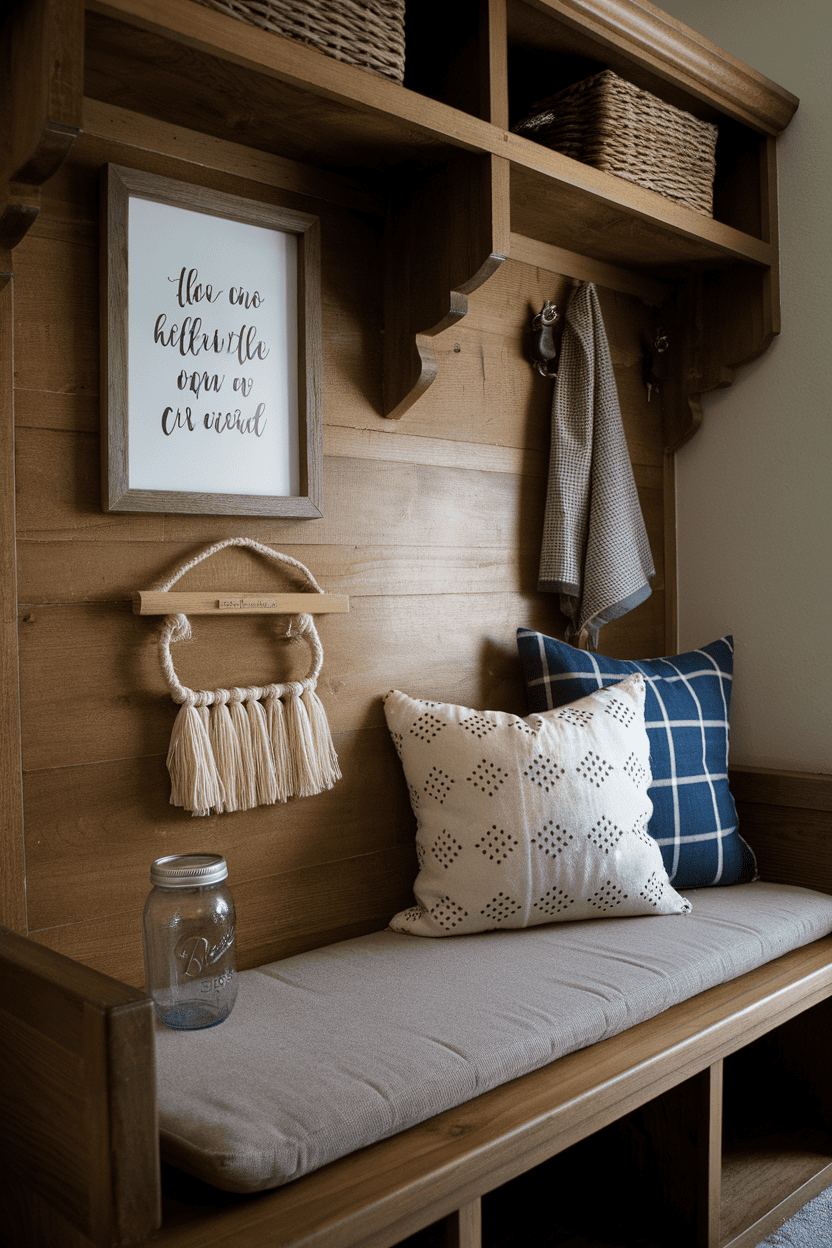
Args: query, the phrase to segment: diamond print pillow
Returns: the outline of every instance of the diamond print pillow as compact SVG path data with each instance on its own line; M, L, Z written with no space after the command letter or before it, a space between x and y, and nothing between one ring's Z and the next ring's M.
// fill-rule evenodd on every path
M418 824L417 850L420 869L414 887L416 905L396 915L389 925L396 931L432 937L588 918L684 913L692 907L670 885L659 847L645 829L651 816L649 746L644 719L645 683L639 673L563 707L523 719L512 715L414 699L396 690L388 694L384 703L388 726L402 762Z

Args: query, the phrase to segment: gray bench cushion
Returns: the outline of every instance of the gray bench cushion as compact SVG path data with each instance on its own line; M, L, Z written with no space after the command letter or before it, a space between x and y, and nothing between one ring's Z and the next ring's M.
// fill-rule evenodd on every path
M237 1003L228 1021L214 1028L189 1033L157 1028L157 1065L162 1155L167 1161L219 1187L244 1193L278 1186L362 1146L388 1136L570 1052L616 1034L708 988L731 979L832 931L832 897L799 888L758 883L693 891L692 914L584 921L431 940L385 930L241 973Z

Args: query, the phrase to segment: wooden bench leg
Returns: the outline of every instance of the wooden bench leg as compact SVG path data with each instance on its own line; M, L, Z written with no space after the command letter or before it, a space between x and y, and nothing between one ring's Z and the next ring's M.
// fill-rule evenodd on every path
M481 1198L477 1199L463 1206L445 1219L445 1248L481 1248Z

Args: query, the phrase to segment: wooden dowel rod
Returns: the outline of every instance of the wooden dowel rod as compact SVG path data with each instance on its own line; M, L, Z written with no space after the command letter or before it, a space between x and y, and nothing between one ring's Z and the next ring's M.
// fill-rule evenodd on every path
M298 614L347 613L349 609L349 596L308 593L274 593L266 591L261 593L244 593L220 590L195 592L157 591L136 591L133 595L133 612L141 615L196 614L270 614L293 615Z

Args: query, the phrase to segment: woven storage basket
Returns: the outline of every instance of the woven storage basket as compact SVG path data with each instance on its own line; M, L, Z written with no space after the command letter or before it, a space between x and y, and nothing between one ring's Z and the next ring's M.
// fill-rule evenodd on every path
M537 104L531 114L513 127L514 131L581 162L636 183L706 215L712 215L717 127L663 101L606 70L567 88Z
M403 82L405 46L405 0L197 0L206 6L282 36L312 45L329 56Z

